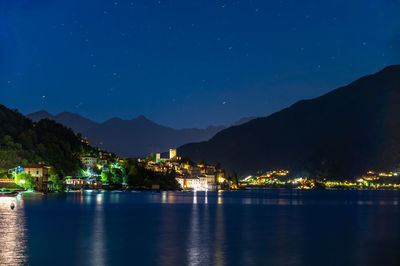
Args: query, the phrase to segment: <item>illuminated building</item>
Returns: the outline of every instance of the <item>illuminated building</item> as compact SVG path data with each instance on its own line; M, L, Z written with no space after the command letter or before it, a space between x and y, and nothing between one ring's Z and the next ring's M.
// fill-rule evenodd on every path
M176 157L177 155L177 150L175 149L170 149L169 152L169 156L170 154L169 159L172 159Z
M80 189L85 187L86 181L82 179L68 179L64 180L66 181L66 186L67 184L68 188L73 189Z
M198 191L215 190L217 189L217 185L215 182L215 175L198 175L200 176L196 176L186 177L180 176L176 178L177 181L183 189L195 190Z
M43 191L47 190L47 184L49 176L49 172L50 166L47 166L43 164L34 164L24 168L24 172L31 175L32 177L36 179L37 185L37 190Z

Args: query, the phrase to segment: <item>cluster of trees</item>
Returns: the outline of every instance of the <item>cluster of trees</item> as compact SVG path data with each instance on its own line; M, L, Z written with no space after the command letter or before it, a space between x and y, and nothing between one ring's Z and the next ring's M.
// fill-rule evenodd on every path
M150 188L154 185L159 185L161 190L175 190L180 188L180 187L175 178L176 174L175 172L171 170L166 173L155 172L146 168L144 164L135 159L129 159L124 163L123 167L126 174L126 182L130 188Z
M58 175L63 176L73 173L79 170L80 166L79 155L84 153L88 153L93 148L81 142L80 138L71 130L51 120L45 119L35 123L21 114L16 110L11 110L0 104L0 169L9 169L18 165L25 166L32 163L43 162L53 166Z
M125 169L121 167L111 167L106 171L103 170L101 173L101 180L103 184L107 184L113 186L117 186L123 184L121 183L126 183L126 176Z
M162 190L176 190L180 188L175 179L176 173L172 170L165 173L156 172L146 168L146 164L135 159L128 159L121 165L118 163L110 163L102 167L101 169L97 169L82 171L82 178L93 177L97 177L97 180L102 181L103 185L107 185L111 188L121 188L124 183L131 189L151 189L155 185L159 185Z

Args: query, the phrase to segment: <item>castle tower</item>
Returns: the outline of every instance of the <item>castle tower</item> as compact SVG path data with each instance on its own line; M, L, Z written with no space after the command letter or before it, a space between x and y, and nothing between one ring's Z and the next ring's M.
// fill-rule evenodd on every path
M170 159L172 159L176 157L177 155L177 150L175 149L170 149Z

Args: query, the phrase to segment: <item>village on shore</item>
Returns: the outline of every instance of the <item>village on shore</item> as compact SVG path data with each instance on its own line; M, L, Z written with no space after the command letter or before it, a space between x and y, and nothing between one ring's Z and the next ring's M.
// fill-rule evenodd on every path
M125 159L117 157L113 154L102 151L95 155L89 155L81 156L80 159L82 170L75 176L67 176L60 179L54 172L53 167L44 163L40 163L29 165L25 167L18 166L8 170L8 178L0 179L0 189L8 190L28 189L41 192L68 191L73 191L86 189L105 190L121 189L122 190L130 189L141 190L196 190L201 191L226 189L224 190L238 189L238 180L235 173L233 177L226 174L225 170L218 167L202 162L195 163L186 158L177 157L177 149L170 149L168 158L162 158L160 153L152 154L146 158L140 159ZM130 160L135 162L135 166L141 166L145 172L141 175L148 175L152 173L161 177L168 177L172 176L176 186L167 187L163 187L158 183L144 177L144 182L140 185L131 186L129 180L128 165Z
M74 191L87 189L104 190L176 190L199 191L230 190L260 188L317 189L400 189L399 174L395 172L390 173L369 171L364 175L352 181L335 181L311 179L307 177L291 177L288 170L273 170L265 172L257 176L248 176L239 180L235 172L229 174L218 165L211 165L203 161L193 162L187 157L179 157L176 149L169 149L169 157L163 158L160 153L150 155L142 159L128 159L120 158L111 153L100 151L95 154L80 156L81 172L73 176L67 176L60 178L51 166L44 163L31 164L25 167L18 166L8 170L8 178L0 179L0 191L12 191L31 190L45 193L50 192Z

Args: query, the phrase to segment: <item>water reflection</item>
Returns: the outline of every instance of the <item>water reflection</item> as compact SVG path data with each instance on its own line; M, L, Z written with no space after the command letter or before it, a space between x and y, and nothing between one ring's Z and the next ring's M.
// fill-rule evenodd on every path
M10 210L11 199L0 198L0 265L51 265L55 262L59 265L106 265L112 262L117 265L128 265L133 262L138 265L324 265L398 265L398 251L400 235L400 209L395 204L400 200L398 192L384 192L267 190L269 191L205 192L144 192L138 193L92 192L57 194L50 194L45 201L41 196L27 195L24 201L16 202L14 211Z
M166 202L167 204L167 193L168 192L164 191L163 190L161 198L161 202L165 204Z
M27 241L26 232L25 215L23 205L23 199L19 197L15 198L9 197L0 197L0 238L1 242L0 253L0 265L22 265L27 264ZM15 206L14 211L10 207L12 202Z
M218 192L218 199L217 203L221 205L222 203L223 205L223 201L222 192L220 189Z
M197 191L194 191L193 194L193 203L194 205L197 204Z
M156 193L157 194L151 194L152 202L157 203L159 203L161 201L161 203L166 204L172 204L176 203L176 200L177 198L175 194L170 192L164 191L162 193L161 191L161 200L160 198L160 194Z
M188 245L188 250L187 248L188 256L188 264L191 265L199 265L202 254L201 255L200 247L201 243L199 237L200 239L199 217L198 212L197 197L197 193L196 190L193 194L193 202L191 216L190 225L190 229Z
M172 233L178 231L179 231L179 217L177 217L177 214L174 209L169 206L165 206L162 209L162 213L163 221L160 226L161 226L161 232L158 239L160 239L158 248L159 252L159 257L160 265L180 265L179 259L182 254L181 250L179 248L180 243L178 239L180 235ZM166 203L167 199L167 192L162 192L162 203Z
M94 218L93 229L92 242L93 244L91 252L92 257L91 264L97 266L106 265L106 261L105 256L106 252L105 237L106 231L105 233L104 216L104 194L96 194L96 203L94 213Z
M214 258L214 264L217 266L221 266L226 264L225 259L225 225L223 209L222 202L222 198L221 194L223 193L218 193L218 204L216 208L215 223L215 232L214 236L215 240L215 246L214 251L215 249ZM221 202L220 200L221 197Z
M211 265L211 255L210 244L211 234L209 226L209 210L207 204L198 204L198 192L193 192L193 201L190 220L188 242L187 249L187 253L188 265Z

